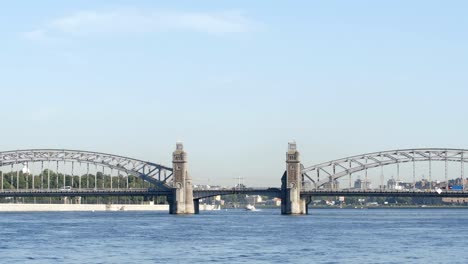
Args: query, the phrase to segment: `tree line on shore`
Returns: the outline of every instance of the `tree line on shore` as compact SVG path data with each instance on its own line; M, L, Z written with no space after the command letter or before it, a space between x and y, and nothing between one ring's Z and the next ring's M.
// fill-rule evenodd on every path
M0 171L0 184L2 190L31 189L61 189L66 188L77 189L81 187L84 189L89 188L93 189L108 188L122 189L129 188L149 188L154 186L140 178L132 175L125 176L121 175L113 175L111 181L111 175L105 174L101 172L94 174L72 175L68 174L57 173L51 170L45 169L40 174L36 175L29 174L22 171L12 171L8 172ZM149 199L146 197L128 196L130 197L82 197L80 202L85 203L140 203ZM0 202L34 202L57 203L62 203L65 197L29 197L12 199L14 198L0 198ZM155 203L166 203L166 197L155 197Z
M123 175L113 176L109 175L98 172L95 174L73 175L58 173L46 169L38 175L33 175L21 172L0 172L3 176L3 180L1 181L3 184L2 189L59 189L69 185L72 188L129 188L146 188L151 187L151 184L138 177L132 175L124 176Z

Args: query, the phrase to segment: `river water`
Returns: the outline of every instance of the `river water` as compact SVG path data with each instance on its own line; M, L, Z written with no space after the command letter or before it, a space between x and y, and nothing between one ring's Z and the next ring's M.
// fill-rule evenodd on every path
M311 208L309 216L281 216L279 210L264 210L252 212L237 210L203 212L199 215L187 216L176 216L161 212L76 212L0 213L0 263L192 263L399 263L468 263L468 210L444 209L315 209Z

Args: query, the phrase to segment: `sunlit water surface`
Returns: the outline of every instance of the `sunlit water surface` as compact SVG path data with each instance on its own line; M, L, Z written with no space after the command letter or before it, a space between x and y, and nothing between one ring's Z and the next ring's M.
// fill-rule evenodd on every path
M309 216L281 216L279 210L264 210L253 212L238 210L203 212L199 215L189 216L176 216L161 212L65 212L29 213L0 213L0 263L205 263L209 262L224 263L468 263L468 210L440 209L389 209L355 210L335 209L323 210L311 209Z

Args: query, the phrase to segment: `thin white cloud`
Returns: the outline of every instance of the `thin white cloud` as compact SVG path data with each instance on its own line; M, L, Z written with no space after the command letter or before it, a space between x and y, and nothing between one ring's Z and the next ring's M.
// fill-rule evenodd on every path
M214 12L210 13L196 12L188 12L161 10L155 10L151 11L132 9L119 9L121 10L103 11L81 11L68 16L52 20L45 24L43 28L28 32L23 33L24 37L30 39L43 39L47 37L57 37L69 35L76 36L84 36L98 34L132 34L145 33L168 32L194 32L215 34L248 32L256 29L258 25L238 12Z

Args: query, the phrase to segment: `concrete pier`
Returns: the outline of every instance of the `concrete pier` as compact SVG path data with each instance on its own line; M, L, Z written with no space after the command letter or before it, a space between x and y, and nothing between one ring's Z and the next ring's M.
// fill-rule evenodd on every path
M299 153L296 148L296 143L291 141L288 145L288 150L286 154L286 171L282 178L282 198L281 213L289 215L290 214L307 214L306 201L301 198L300 193L302 189L302 177L300 165L300 158Z
M194 214L195 212L193 197L192 179L188 172L187 155L183 148L183 144L179 142L176 145L176 149L173 153L173 173L174 181L173 192L172 197L167 197L170 204L170 214Z

